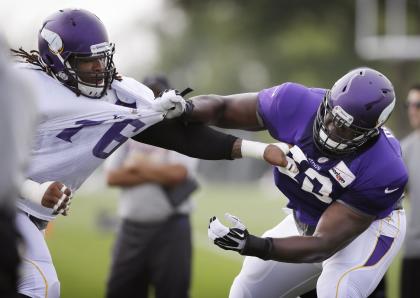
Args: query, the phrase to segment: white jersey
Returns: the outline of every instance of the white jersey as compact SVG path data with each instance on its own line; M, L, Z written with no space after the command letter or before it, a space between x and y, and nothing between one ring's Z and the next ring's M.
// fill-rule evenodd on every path
M60 181L75 192L96 168L121 145L129 138L163 119L163 114L152 110L151 103L154 97L152 91L145 86L130 78L124 78L122 82L115 81L112 85L113 89L109 90L108 94L99 100L76 95L57 81L41 71L28 69L31 74L31 78L40 86L39 94L40 124L37 130L31 153L31 159L29 168L26 177L39 183L50 181ZM18 208L39 218L46 220L54 219L53 210L20 198L18 202ZM136 109L115 104L116 102L122 102L128 105L136 105Z

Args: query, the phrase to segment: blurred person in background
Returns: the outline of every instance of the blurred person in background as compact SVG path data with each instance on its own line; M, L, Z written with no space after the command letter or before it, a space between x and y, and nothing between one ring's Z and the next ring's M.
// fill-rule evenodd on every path
M189 214L192 208L191 194L197 189L197 183L195 179L198 160L175 152L132 141L128 141L107 160L106 165L108 185L122 188L119 203L119 215L122 219L115 242L110 274L107 286L107 297L150 297L148 292L151 287L157 298L184 298L189 297L192 252L190 219ZM146 78L143 83L151 89L157 98L164 90L172 89L165 77L158 76Z
M247 156L262 159L279 166L289 166L284 154L278 146L246 141L234 136L221 133L201 124L185 125L180 117L189 107L180 94L174 90L169 90L156 99L149 88L132 78L118 75L113 60L115 45L109 41L107 31L101 20L91 12L81 9L62 9L45 18L38 35L38 51L12 50L15 55L23 60L18 65L40 92L37 101L40 110L40 124L37 128L30 161L17 203L17 226L25 241L26 246L23 266L18 291L22 296L55 298L60 296L60 284L44 234L47 224L58 216L68 214L74 193L99 165L130 138L140 142L176 151L193 157L212 160L233 159ZM249 148L249 143L266 148L256 156Z
M0 34L0 101L1 105L0 114L0 138L1 142L0 151L0 237L1 241L0 250L0 297L17 297L18 263L19 265L18 245L22 244L19 238L15 223L15 206L19 191L20 184L23 182L23 175L29 154L29 151L36 121L36 109L34 97L35 95L34 90L24 78L21 72L13 68L10 64L10 57L6 51L7 46L2 36Z
M311 88L291 82L254 92L226 96L214 95L205 95L192 98L193 109L188 112L187 118L191 121L200 121L223 127L259 130L268 130L272 137L291 146L287 158L296 163L297 171L283 168L273 168L275 184L288 200L288 207L294 211L277 225L259 237L250 234L243 223L236 217L229 214L224 215L232 227L227 227L214 216L210 220L208 235L214 244L225 250L232 250L246 256L241 271L233 282L230 292L230 298L269 297L296 297L316 287L318 297L368 297L375 289L402 246L405 234L405 214L402 203L408 176L402 157L399 142L384 125L394 108L396 101L393 85L383 74L371 68L363 67L352 70L336 81L331 89Z
M404 298L418 297L420 290L420 200L420 83L412 86L409 90L406 103L409 121L413 131L405 138L401 141L404 160L408 169L409 179L407 188L410 205L407 227L407 232L402 263L401 280L401 297Z

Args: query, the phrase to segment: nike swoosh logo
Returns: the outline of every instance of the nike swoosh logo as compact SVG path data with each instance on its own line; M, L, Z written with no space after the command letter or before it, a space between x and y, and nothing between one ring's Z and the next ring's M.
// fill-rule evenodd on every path
M240 237L240 238L244 238L245 234L244 233L240 233L236 231L235 230L236 235Z
M389 194L394 192L398 190L400 188L390 189L386 188L385 190L385 194Z

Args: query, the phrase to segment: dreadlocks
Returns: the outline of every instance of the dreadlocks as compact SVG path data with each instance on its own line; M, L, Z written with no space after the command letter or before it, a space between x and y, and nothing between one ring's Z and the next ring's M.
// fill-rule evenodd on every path
M38 51L34 50L32 50L28 52L24 50L20 47L19 50L11 49L9 50L11 51L13 56L24 60L22 61L36 66L40 68L39 70L45 71L48 75L52 76L52 72L50 68L43 62L40 56Z
M55 77L54 76L51 69L43 62L40 56L38 51L34 50L32 50L28 52L23 49L20 46L19 50L11 49L9 50L11 51L13 56L20 59L23 59L23 62L29 63L38 67L43 71L49 75L53 77ZM122 77L115 71L113 75L113 79L120 81L122 80Z

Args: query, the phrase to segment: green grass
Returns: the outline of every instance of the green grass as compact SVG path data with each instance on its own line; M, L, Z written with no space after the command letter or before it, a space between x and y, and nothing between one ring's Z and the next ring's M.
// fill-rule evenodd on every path
M232 252L228 252L218 249L208 241L207 236L208 219L214 215L222 217L225 212L229 212L240 217L254 234L259 234L277 224L284 216L282 209L284 202L274 194L261 191L259 185L218 185L204 186L195 199L197 206L192 216L194 249L193 276L191 294L191 298L204 298L227 297L231 282L241 268L242 257ZM47 239L61 283L62 297L90 297L103 297L104 293L114 235L111 231L102 231L97 224L98 213L105 211L115 214L116 204L116 191L108 191L105 193L88 195L84 194L76 196L72 205L71 214L67 217L62 217L55 221L52 230ZM388 275L388 289L389 297L398 297L397 284L399 272L399 260L393 266Z

